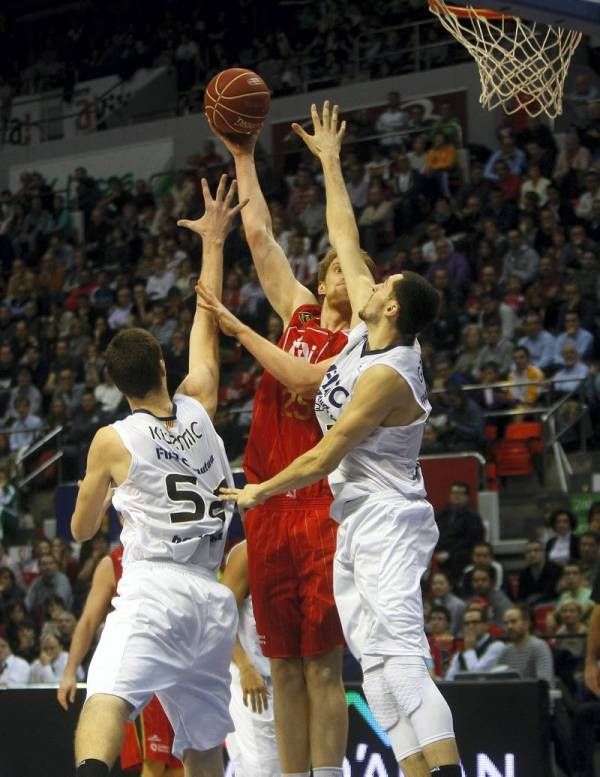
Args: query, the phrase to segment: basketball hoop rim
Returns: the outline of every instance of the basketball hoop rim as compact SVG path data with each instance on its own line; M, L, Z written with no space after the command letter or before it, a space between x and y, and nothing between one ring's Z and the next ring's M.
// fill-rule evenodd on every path
M440 4L439 0L428 0L428 4L431 11L446 15L451 14L459 18L469 19L475 16L492 21L498 21L504 19L511 19L515 17L489 9L451 5L444 2Z

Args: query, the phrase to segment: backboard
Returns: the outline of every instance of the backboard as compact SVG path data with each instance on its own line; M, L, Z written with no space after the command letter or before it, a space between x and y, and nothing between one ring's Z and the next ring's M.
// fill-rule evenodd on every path
M470 4L476 7L482 7L496 10L531 21L539 21L545 23L579 30L585 34L600 34L600 0L481 0L471 0ZM467 5L466 0L459 0L459 5Z

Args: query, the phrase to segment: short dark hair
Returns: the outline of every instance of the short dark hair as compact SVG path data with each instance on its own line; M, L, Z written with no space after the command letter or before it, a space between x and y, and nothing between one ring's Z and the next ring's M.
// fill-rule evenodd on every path
M454 481L450 484L450 488L460 488L466 492L468 494L470 494L471 490L470 486L467 482L463 481Z
M397 280L393 289L394 296L400 307L400 312L397 319L397 329L403 336L414 338L426 327L436 319L439 309L441 297L439 293L427 280L417 273L409 271L403 271L402 278Z
M430 616L436 613L439 613L443 615L450 624L451 620L451 615L449 609L442 605L434 605L431 609L429 615Z
M588 530L580 534L580 540L584 538L585 537L592 538L597 544L600 543L600 538L599 533L591 530Z
M570 524L572 530L575 530L577 526L577 520L575 516L569 509L563 508L558 508L553 511L550 516L550 526L554 529L556 525L556 521L559 515L566 514L569 520Z
M517 354L515 353L520 352L526 353L525 354L528 359L530 357L530 353L529 349L525 346L521 345L517 345L513 350L513 354Z
M129 328L123 330L113 337L106 350L104 355L109 375L119 390L127 397L142 398L151 392L160 388L161 382L160 362L163 358L162 350L158 340L147 331L140 328Z

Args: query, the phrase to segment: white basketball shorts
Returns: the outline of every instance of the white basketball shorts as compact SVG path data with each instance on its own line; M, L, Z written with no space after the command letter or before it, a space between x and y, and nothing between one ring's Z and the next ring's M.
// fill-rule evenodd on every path
M232 592L209 576L208 572L167 561L137 561L126 568L113 601L114 610L108 616L101 638L90 665L87 683L87 699L96 694L117 695L134 706L130 718L134 718L156 692L174 731L173 753L180 759L186 749L207 750L219 745L233 728L229 713L230 683L229 663L237 628L237 606Z
M360 498L347 504L344 511L344 519L337 533L337 546L334 562L334 594L342 625L349 648L365 669L380 663L385 657L401 655L431 657L425 634L421 588L421 579L429 564L439 535L432 506L425 499L407 499L399 495L390 496Z
M243 702L243 694L240 682L239 670L232 663L231 668L232 678L230 712L234 724L235 730L226 737L227 752L234 764L236 777L280 777L280 768L275 733L272 686L270 679L266 681L270 693L269 700L269 707L261 713L253 712L251 706L247 707Z

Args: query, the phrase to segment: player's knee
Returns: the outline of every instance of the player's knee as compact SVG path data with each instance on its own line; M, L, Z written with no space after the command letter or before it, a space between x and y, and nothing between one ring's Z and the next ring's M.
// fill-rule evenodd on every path
M271 674L274 687L276 691L280 691L299 692L304 689L306 684L303 666L301 659L271 659Z
M309 689L319 688L336 687L341 684L341 660L337 655L329 654L325 656L312 657L304 659L304 671L306 678L306 684Z

